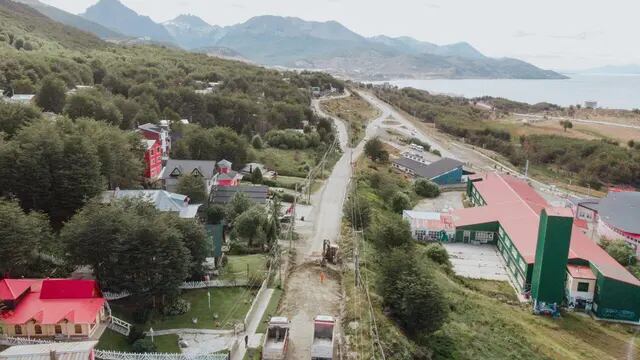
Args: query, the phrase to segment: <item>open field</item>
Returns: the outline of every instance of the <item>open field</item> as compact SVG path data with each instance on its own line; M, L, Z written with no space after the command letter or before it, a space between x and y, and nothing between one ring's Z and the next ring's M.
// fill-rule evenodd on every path
M640 129L628 128L598 124L572 122L574 128L564 131L558 120L544 120L532 122L525 124L516 116L511 116L506 118L494 121L502 128L509 131L516 140L521 135L531 135L535 134L564 136L588 140L605 138L619 141L624 147L629 140L640 140Z
M109 329L107 329L102 336L99 341L97 348L103 350L108 350L128 352L132 351L132 344L129 343L127 337L124 336ZM181 353L180 349L178 345L178 335L172 334L171 335L155 336L154 338L154 342L157 346L158 352L167 353Z
M364 136L367 123L379 115L379 111L356 94L352 93L349 97L325 101L321 103L322 110L331 115L344 120L348 123L347 127L350 145L354 145L360 142Z
M251 255L231 255L227 257L228 261L221 274L221 279L230 280L246 279L250 278L250 274L259 273L263 273L267 270L266 265L267 259L266 255L260 254L253 254Z
M191 303L191 310L185 314L174 316L164 316L154 311L150 320L143 324L135 323L134 318L132 298L127 298L110 303L114 315L145 329L152 327L156 330L188 328L197 329L231 329L235 323L242 322L251 305L253 299L257 290L240 287L232 288L215 288L184 291L181 297ZM207 291L211 293L211 311L208 306ZM192 319L197 319L197 323L193 323Z
M316 163L316 153L312 150L285 150L268 147L260 150L254 150L255 152L256 161L263 164L268 168L277 171L278 175L281 175L297 177L305 177L309 168L312 168Z

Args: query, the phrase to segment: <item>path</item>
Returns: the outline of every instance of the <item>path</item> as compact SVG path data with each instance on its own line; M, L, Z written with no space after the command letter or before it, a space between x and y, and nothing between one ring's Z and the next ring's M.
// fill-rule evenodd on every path
M239 335L237 339L240 343L237 351L231 353L231 360L242 360L244 357L247 349L245 348L244 339L245 336L249 336L249 347L257 348L261 345L262 334L257 334L256 331L267 308L272 295L275 289L265 289L254 302L253 306L247 320L246 331Z
M517 116L524 117L531 119L536 119L537 121L550 120L568 120L572 122L590 124L594 124L607 126L618 127L640 130L640 126L636 125L624 124L598 120L594 120L580 119L568 117L550 116L541 115L535 114L530 114L514 113L513 115Z
M305 223L311 222L314 230L296 242L297 263L288 280L282 304L283 313L291 319L291 345L288 355L288 359L310 359L310 348L313 336L313 319L318 315L332 315L338 319L338 333L340 333L340 305L342 301L340 290L340 274L328 268L321 268L318 263L321 256L324 238L336 241L340 234L343 215L343 206L347 193L352 174L352 164L363 152L365 140L375 136L382 122L388 115L384 113L369 124L366 130L365 139L354 148L348 146L348 136L345 122L322 111L320 103L326 99L313 100L313 109L319 115L333 120L343 154L320 190L312 195L311 202L314 208L306 219ZM320 273L324 273L324 281L321 281Z

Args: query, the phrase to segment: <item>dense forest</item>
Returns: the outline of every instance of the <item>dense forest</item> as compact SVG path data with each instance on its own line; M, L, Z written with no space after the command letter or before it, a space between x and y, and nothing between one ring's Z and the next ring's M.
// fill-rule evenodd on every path
M138 189L151 185L143 181L143 150L140 135L134 131L139 124L169 120L176 135L172 156L188 159L212 160L229 159L237 167L255 159L256 153L271 146L274 152L292 149L292 157L310 158L325 151L333 141L335 135L330 121L316 117L310 109L311 87L344 89L344 83L326 74L307 72L283 72L154 45L122 46L105 42L91 35L57 23L24 5L7 0L0 0L0 89L7 98L17 94L35 94L34 102L28 105L0 100L0 229L0 274L18 277L67 276L74 266L90 264L107 289L134 291L145 289L159 298L176 297L178 284L187 279L200 278L205 235L203 222L180 218L175 214L163 213L143 201L114 201L109 207L102 203L100 195L106 189ZM237 215L253 226L242 227L265 233L264 238L272 239L278 229L272 221L255 222L255 209L246 207L254 213ZM170 264L159 269L130 261L149 249L157 249L158 263ZM140 283L151 271L156 275L153 282ZM228 209L223 209L224 217L231 222ZM263 238L251 235L249 244ZM246 240L246 234L238 233L235 238ZM107 253L112 255L107 264L103 256Z
M500 128L499 124L490 121L490 112L479 109L468 99L429 94L425 91L408 88L404 89L390 89L376 88L376 96L425 122L435 124L436 128L448 134L464 139L467 143L494 151L504 156L516 166L523 166L527 159L534 164L578 178L581 185L597 188L610 184L619 184L640 185L640 152L638 148L619 144L606 140L588 140L568 138L561 135L534 135L515 138L507 131ZM557 111L559 107L548 104L530 105L497 98L484 98L476 100L486 101L501 111L509 112L514 111Z

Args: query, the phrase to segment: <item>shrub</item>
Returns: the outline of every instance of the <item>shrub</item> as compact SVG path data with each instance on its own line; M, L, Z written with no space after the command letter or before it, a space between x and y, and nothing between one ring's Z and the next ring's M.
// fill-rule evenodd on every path
M162 313L166 316L170 316L181 315L186 313L190 311L191 305L186 299L179 298L172 302L171 304L167 305L162 308Z
M128 336L128 342L131 344L135 343L137 340L144 339L145 335L143 329L136 325L135 325L131 327L130 332Z
M140 339L134 342L132 346L132 351L136 353L152 353L157 352L157 347L154 342L153 342L149 339L143 338L145 339Z
M398 213L402 213L403 211L411 208L411 202L410 198L404 193L399 191L392 196L391 201L391 207L394 212Z
M425 252L428 257L435 262L441 265L447 265L449 268L451 265L449 260L449 256L445 248L439 243L432 243L427 246Z
M384 150L382 141L376 137L366 142L364 150L365 154L374 161L387 161L389 157L388 151Z
M440 194L440 190L438 185L428 180L424 179L418 179L414 184L414 189L416 193L420 196L428 198L437 198Z
M256 135L252 138L251 143L252 147L255 149L262 149L263 147L263 142L260 136L258 135Z

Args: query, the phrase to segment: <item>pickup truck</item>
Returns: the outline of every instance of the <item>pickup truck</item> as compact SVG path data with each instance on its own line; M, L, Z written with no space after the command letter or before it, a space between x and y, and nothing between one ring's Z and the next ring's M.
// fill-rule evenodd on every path
M290 324L286 317L271 317L269 322L266 337L265 335L262 351L262 360L285 360L288 346Z
M314 321L314 335L311 350L311 360L328 360L333 359L334 347L334 338L335 320L332 316L322 315L317 315Z

